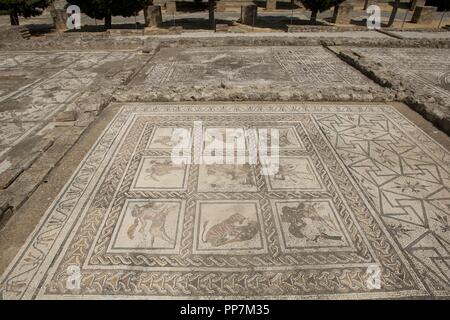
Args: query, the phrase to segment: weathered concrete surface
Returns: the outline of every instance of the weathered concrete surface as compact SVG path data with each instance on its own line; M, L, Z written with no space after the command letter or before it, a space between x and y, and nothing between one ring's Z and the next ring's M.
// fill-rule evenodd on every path
M23 243L23 253L2 274L0 291L4 299L75 297L86 294L93 298L233 297L320 298L391 298L449 296L448 270L438 267L438 262L448 259L447 205L450 200L448 168L450 153L410 120L418 122L429 134L433 129L416 116L406 117L396 110L411 114L404 106L345 104L254 104L236 103L196 104L185 105L126 104L101 136L96 125L90 134L84 136L73 157L66 157L46 185L42 186L28 203L32 224L24 211L12 218L4 236L12 236L8 242L1 237L0 247L6 254L1 259L3 268ZM164 160L170 153L170 127L192 128L193 120L203 120L206 127L215 125L244 128L275 126L286 134L281 147L282 176L263 176L258 166L251 165L234 168L236 174L228 174L226 166L184 165L166 165ZM226 242L212 239L209 229L226 220L235 212L244 219L241 226L253 226L245 237ZM133 210L145 205L162 214L164 234L149 240L153 232L134 228ZM68 267L79 261L81 276L80 289L73 290L66 286ZM381 288L376 290L367 287L367 266L376 264L381 270ZM304 220L310 228L297 230L292 219L305 213L318 218ZM44 195L54 196L63 182L57 178L70 176L69 170L75 172L53 204ZM36 230L36 236L25 241L27 232L40 217L48 218ZM450 147L449 138L433 134L445 146ZM52 247L65 240L68 244L59 250L48 250ZM75 169L81 154L85 154L82 165ZM135 282L123 281L132 275L140 280ZM429 248L433 256L423 254L423 248ZM23 286L13 286L18 280ZM325 276L328 282L319 281ZM322 230L315 233L306 230Z

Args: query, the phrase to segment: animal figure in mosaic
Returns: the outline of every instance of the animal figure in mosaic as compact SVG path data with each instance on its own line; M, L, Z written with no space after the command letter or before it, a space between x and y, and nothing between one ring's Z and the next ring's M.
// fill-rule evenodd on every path
M155 238L159 238L173 245L175 242L167 233L165 229L165 224L170 208L167 204L157 204L152 202L147 204L139 206L139 205L134 207L131 214L134 219L133 224L128 229L127 233L130 240L135 238L136 229L145 239L149 234L150 238L150 246L153 247ZM147 228L148 223L152 223L151 224L147 231Z
M248 241L255 237L259 230L257 222L246 218L241 213L235 213L223 221L214 225L206 233L206 228L209 221L205 221L203 225L202 240L205 243L209 243L211 246L216 247L222 246L230 243L237 242Z
M295 207L285 206L282 208L281 221L289 224L288 230L295 238L305 238L309 241L316 242L321 239L330 240L341 241L343 237L331 234L337 230L331 218L326 215L320 215L318 211L318 206L319 205L301 202Z
M232 167L228 166L220 165L215 166L213 165L207 167L207 173L210 177L214 177L214 181L209 184L213 187L215 187L221 184L225 180L229 180L238 181L242 185L254 185L251 168L249 164L245 164L241 167L236 165Z
M171 131L170 135L162 135L155 138L152 142L152 144L158 144L163 145L167 147L170 147L178 144L183 138L183 136L178 135L180 134L175 134L175 130L173 129L171 129Z
M281 164L280 163L278 172L274 177L275 180L289 180L295 183L297 183L305 180L308 181L312 181L314 180L314 176L309 166L306 166L306 170L299 170L297 166L298 165L287 163L283 164Z
M150 167L145 169L146 176L145 177L146 179L150 179L154 181L160 182L160 178L169 174L178 172L182 169L179 165L175 165L169 160L165 160L160 162L160 161L152 163Z

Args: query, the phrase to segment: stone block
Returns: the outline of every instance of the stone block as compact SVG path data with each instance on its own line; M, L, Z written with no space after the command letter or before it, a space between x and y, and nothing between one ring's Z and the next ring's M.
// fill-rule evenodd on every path
M173 27L169 27L169 29L170 33L181 34L183 30L183 27L181 26L171 26Z
M332 22L338 24L350 24L352 16L353 9L353 5L345 3L334 7L334 13L332 18Z
M434 14L435 13L437 9L436 7L428 6L417 6L414 11L414 13L411 21L414 23L421 24L430 24L433 22Z
M64 122L75 121L76 119L76 114L75 110L71 109L67 110L65 110L57 114L55 118L55 121L60 122Z
M257 17L257 6L253 4L249 4L251 5L242 5L241 8L241 14L240 23L248 25L253 26L256 21Z
M214 31L219 32L228 32L229 26L226 24L216 24L216 30Z
M169 14L173 15L176 14L176 2L174 1L170 1L166 3L166 13Z
M148 27L154 27L159 28L162 24L162 20L161 7L156 5L152 5L154 6L148 6L144 12L145 20L145 26Z
M277 0L266 0L266 9L269 10L276 10L277 2Z

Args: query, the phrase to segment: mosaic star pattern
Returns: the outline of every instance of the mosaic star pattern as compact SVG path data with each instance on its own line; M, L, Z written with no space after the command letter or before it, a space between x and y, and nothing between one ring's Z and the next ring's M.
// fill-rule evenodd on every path
M135 105L124 106L87 155L75 175L67 184L21 251L1 278L1 294L5 299L71 297L76 298L117 297L177 298L188 297L308 297L312 298L393 297L449 295L449 249L448 209L450 202L450 154L390 106L282 105ZM282 129L279 173L264 177L261 164L212 165L170 162L172 133L175 128L192 129L194 121L202 121L205 128L228 127L242 130L273 127ZM372 288L368 283L373 265L381 270L381 288ZM80 273L80 287L70 286L74 272Z

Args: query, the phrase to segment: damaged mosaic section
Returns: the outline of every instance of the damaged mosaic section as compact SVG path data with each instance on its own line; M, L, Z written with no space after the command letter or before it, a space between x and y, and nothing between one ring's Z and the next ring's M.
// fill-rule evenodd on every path
M92 85L104 78L115 77L110 81L113 86L120 84L121 76L117 69L110 66L119 61L125 64L136 57L136 53L116 52L93 52L89 53L63 52L54 53L44 52L40 53L4 53L0 54L0 103L0 157L32 133L36 133L52 120L56 114L79 97Z
M441 97L450 104L450 62L448 57L450 56L450 49L439 48L352 48L353 51L381 64L407 81L413 91L421 92L433 97Z
M325 87L329 86L350 87L361 87L365 88L376 87L374 83L345 64L324 48L311 46L313 47L266 47L188 48L184 49L164 48L154 57L146 69L135 79L134 84L143 84L155 86L162 86L180 83L186 83L187 79L198 85L226 82L231 82L235 84L254 84L281 83L301 85L307 87Z

